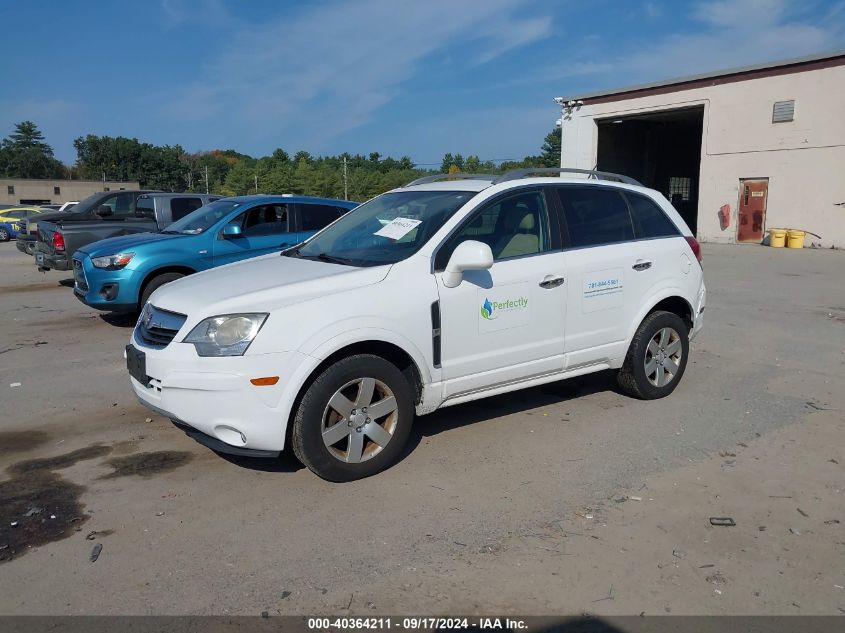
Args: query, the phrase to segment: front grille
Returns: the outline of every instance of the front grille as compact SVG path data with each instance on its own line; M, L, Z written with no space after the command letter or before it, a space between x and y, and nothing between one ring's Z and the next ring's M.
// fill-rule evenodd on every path
M89 288L81 260L73 259L73 268L74 278L77 288L84 292L88 292Z
M135 330L135 339L140 345L156 349L163 349L173 340L179 330L187 319L186 315L168 311L147 304L142 312Z

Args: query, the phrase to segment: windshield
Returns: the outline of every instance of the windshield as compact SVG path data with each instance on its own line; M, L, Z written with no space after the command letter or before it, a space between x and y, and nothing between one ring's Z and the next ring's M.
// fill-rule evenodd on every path
M422 246L454 213L478 192L461 191L413 191L388 193L373 199L358 207L319 233L300 248L284 253L290 256L329 261L356 266L373 266L396 263L418 251Z
M202 233L207 230L215 224L222 218L241 204L240 202L229 200L217 200L199 208L190 213L179 220L167 226L163 233L197 234Z

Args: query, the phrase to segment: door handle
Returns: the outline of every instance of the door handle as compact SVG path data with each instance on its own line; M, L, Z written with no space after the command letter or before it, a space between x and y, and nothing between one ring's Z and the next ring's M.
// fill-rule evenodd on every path
M636 271L643 271L649 269L652 265L652 261L638 261L631 267Z
M548 275L539 283L540 287L547 289L555 288L561 286L565 281L565 277Z

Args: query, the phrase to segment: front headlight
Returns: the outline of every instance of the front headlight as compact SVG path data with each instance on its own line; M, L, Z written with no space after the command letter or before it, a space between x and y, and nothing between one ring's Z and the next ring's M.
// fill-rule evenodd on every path
M193 344L199 356L238 356L243 355L269 315L265 313L239 314L223 315L205 319L192 329L183 342Z
M136 254L133 252L127 252L114 255L98 257L93 257L91 260L94 267L105 269L120 269L126 266Z

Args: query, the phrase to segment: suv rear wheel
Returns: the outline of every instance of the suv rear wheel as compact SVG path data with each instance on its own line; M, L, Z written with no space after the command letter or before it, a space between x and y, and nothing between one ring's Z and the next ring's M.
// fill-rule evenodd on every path
M350 481L373 475L392 465L398 458L408 439L414 414L413 391L400 370L393 364L378 356L361 354L344 358L325 369L309 386L299 405L293 422L292 443L294 453L301 462L316 474L326 480L340 482Z
M688 328L682 319L676 314L664 311L655 311L647 316L640 325L632 340L623 366L616 376L621 389L630 395L642 399L656 399L664 397L672 393L682 378L686 365L689 351Z

